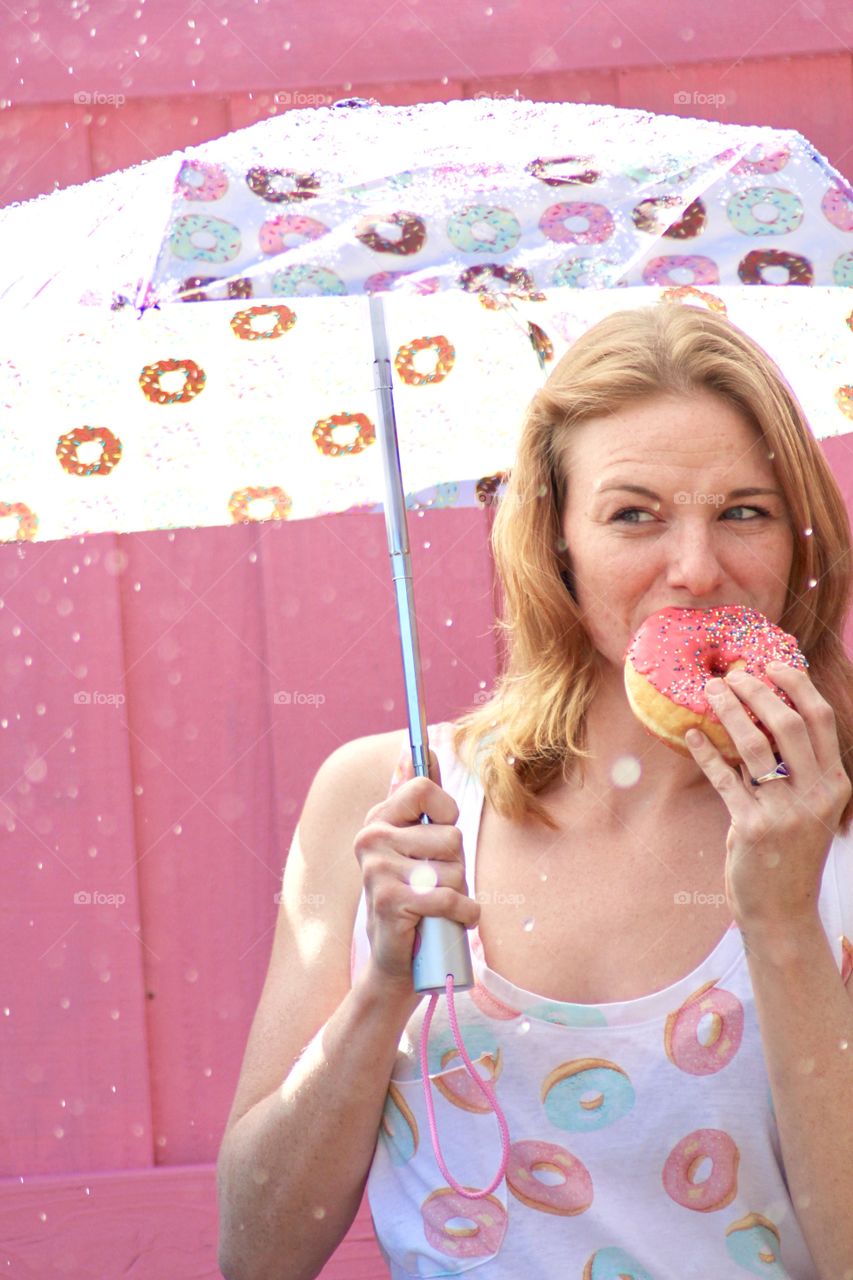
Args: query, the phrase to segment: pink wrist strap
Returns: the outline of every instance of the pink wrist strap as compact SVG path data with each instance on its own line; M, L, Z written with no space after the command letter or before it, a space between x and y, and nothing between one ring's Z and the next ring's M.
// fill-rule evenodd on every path
M438 993L431 994L421 1031L419 1050L427 1113L432 1143L439 1169L451 1187L462 1196L473 1199L485 1197L491 1193L504 1178L509 1152L509 1136L507 1123L491 1084L484 1080L474 1066L465 1048L459 1029L454 1003L453 978L449 974L446 981L446 994L449 1020L456 1045L470 1075L486 1098L495 1114L501 1132L502 1152L500 1167L491 1184L483 1190L473 1190L465 1188L458 1184L447 1168L440 1150L436 1125L428 1066L427 1043L430 1025L438 999Z

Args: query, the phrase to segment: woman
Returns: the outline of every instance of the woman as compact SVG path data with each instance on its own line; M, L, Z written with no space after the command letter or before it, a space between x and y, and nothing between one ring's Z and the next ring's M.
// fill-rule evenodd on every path
M432 778L405 780L401 733L360 738L332 754L314 778L288 860L274 948L219 1159L222 1269L228 1280L315 1276L350 1226L367 1178L377 1233L394 1277L457 1274L651 1280L757 1273L800 1280L842 1275L853 1266L853 1221L849 1213L853 1151L853 982L845 987L853 934L853 681L841 638L852 589L849 526L841 496L782 376L762 350L722 317L698 308L667 304L610 315L572 346L533 401L492 539L504 592L508 664L491 700L455 724L431 728ZM630 639L648 615L670 605L706 609L727 603L752 607L797 636L811 667L774 676L794 708L753 677L712 682L716 709L746 762L732 770L705 738L682 757L643 731L626 702L621 664ZM425 1004L410 985L414 929L423 915L447 916L470 929L478 985L455 998L466 1046L493 1081L513 1141L506 1179L485 1199L454 1198L432 1152L416 1055ZM486 1188L501 1161L497 1126L459 1073L442 1000L428 1038L439 1136L452 1176L468 1188ZM753 787L777 762L745 706L772 732L791 776ZM416 893L409 877L426 860L437 886Z

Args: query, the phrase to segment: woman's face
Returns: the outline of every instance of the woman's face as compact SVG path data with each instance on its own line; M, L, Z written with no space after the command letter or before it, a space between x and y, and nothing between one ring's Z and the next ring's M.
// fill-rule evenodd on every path
M793 553L793 536L787 506L761 436L734 405L704 390L689 397L661 396L632 402L609 415L586 421L574 430L564 458L568 484L562 526L578 604L597 650L620 669L630 639L649 615L669 605L702 609L737 603L760 611L776 624L782 616Z

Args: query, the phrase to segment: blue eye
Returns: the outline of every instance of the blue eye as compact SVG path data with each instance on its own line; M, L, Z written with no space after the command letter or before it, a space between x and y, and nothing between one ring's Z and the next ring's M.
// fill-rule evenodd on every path
M751 511L755 512L760 516L766 516L769 514L767 510L756 506L738 506L736 507L728 508L724 514L728 514L733 511Z
M651 513L645 512L641 509L635 507L622 509L616 513L611 518L611 522L616 521L627 523L641 523L637 520L627 519L627 517L635 515L651 515Z

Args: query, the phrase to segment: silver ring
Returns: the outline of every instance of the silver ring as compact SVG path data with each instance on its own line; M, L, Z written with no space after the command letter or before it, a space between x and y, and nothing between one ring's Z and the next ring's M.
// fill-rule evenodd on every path
M790 772L784 761L780 761L777 765L774 770L767 773L758 778L751 777L750 781L752 786L757 786L770 781L780 779L785 779L790 777Z

